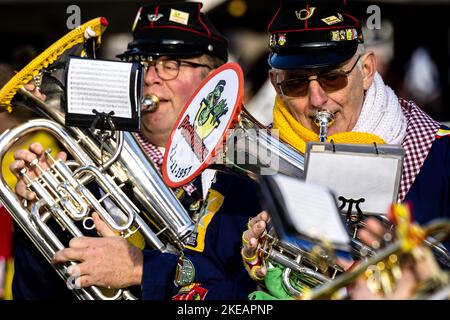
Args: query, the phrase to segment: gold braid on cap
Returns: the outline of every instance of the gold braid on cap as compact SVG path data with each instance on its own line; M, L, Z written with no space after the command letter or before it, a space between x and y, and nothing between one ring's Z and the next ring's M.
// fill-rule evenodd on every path
M19 72L12 77L6 85L1 88L0 93L0 112L6 110L10 113L12 110L11 101L19 89L28 83L35 77L37 77L42 69L46 68L54 62L67 50L78 44L82 43L87 39L95 37L97 45L101 43L101 37L108 24L107 19L100 17L91 20L76 28L71 31L53 44L33 60Z

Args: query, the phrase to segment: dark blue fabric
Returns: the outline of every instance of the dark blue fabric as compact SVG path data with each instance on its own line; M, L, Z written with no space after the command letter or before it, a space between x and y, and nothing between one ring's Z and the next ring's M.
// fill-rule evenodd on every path
M15 268L12 286L13 299L18 300L76 300L75 296L67 287L65 283L51 266L34 246L25 234L16 225L14 241L14 256Z
M201 283L203 287L209 290L206 299L246 299L247 294L255 289L255 284L248 276L243 266L240 255L241 237L247 226L248 219L258 214L260 210L254 183L240 178L219 174L213 188L226 196L222 207L212 220L207 230L205 242L205 249L203 253L186 250L185 254L193 263L196 271L194 281ZM450 218L450 137L445 137L434 142L421 170L406 197L405 201L410 201L413 206L413 214L417 222L423 224L435 218L443 217ZM15 253L15 275L13 285L13 294L15 299L73 299L73 296L53 269L41 256L22 232L16 232ZM146 249L144 256L143 299L168 299L177 291L173 283L178 257ZM449 240L444 244L449 248Z
M173 283L175 276L177 262L179 257L175 255L154 250L144 250L144 264L142 282L142 300L164 300L171 299L173 292Z
M240 254L242 243L242 234L246 230L249 219L255 216L262 210L257 195L256 185L253 181L228 175L218 174L217 183L211 187L225 196L223 206L214 216L207 229L205 241L205 248L202 253L190 250L185 250L185 257L192 261L195 268L195 276L194 281L199 283L208 290L205 300L228 299L247 299L248 294L256 289L256 284L249 276L243 265L242 258Z
M247 299L247 295L256 289L256 283L252 281L244 267L240 253L242 242L242 233L246 230L249 218L256 216L261 210L256 190L256 184L249 180L219 173L211 188L225 196L224 202L221 208L213 217L206 231L204 252L199 252L187 249L184 252L184 256L191 261L195 269L195 276L193 282L200 283L201 287L208 290L205 300L228 299L232 300L241 299ZM174 284L174 277L170 277L170 270L158 273L153 272L152 261L158 261L166 266L172 264L176 269L176 264L172 256L167 256L156 259L152 256L146 257L144 275L142 292L147 292L151 286L169 288L169 285L161 285L161 280L171 284ZM172 295L177 293L178 288L172 285ZM159 298L168 296L167 292L158 296ZM162 280L161 273L167 278ZM142 296L148 299L148 295Z
M441 218L450 218L450 137L447 136L440 139L436 139L433 143L428 155L417 177L406 196L404 201L412 204L412 211L414 220L423 225L434 219ZM450 247L450 240L444 243L448 250ZM441 128L447 129L445 126Z

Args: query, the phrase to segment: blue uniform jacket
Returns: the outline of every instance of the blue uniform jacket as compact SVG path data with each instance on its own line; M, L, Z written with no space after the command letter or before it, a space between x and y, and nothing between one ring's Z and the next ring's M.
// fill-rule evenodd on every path
M414 220L421 224L425 224L433 219L442 218L450 219L450 134L434 141L426 159L417 177L407 194L404 201L412 203L412 212ZM444 244L449 250L450 242L448 239ZM440 128L447 130L449 129L443 126Z
M246 299L248 294L256 289L256 283L251 280L244 267L240 253L242 242L242 234L247 228L247 224L250 218L256 216L261 210L257 194L256 184L249 180L219 173L216 181L212 186L207 197L203 212L199 218L198 228L190 238L182 260L177 256L169 254L160 254L150 251L145 252L145 263L142 290L142 299L162 299L169 298L183 286L192 283L197 283L206 292L205 299L215 300L220 299Z
M208 225L205 241L205 248L203 253L190 249L186 250L186 256L195 267L194 281L202 284L208 290L205 299L245 299L247 293L253 290L253 285L243 268L240 258L241 235L246 228L248 218L255 215L259 212L253 183L241 179L221 176L213 187L227 199ZM434 141L427 157L405 200L412 203L414 217L419 223L423 224L435 218L442 217L450 218L450 135ZM73 299L74 297L53 269L40 254L22 232L16 232L15 245L15 275L13 285L13 299ZM142 286L142 299L170 299L178 289L174 284L177 263L179 257L171 254L165 254L152 250L144 250L144 274ZM449 240L444 244L449 248Z

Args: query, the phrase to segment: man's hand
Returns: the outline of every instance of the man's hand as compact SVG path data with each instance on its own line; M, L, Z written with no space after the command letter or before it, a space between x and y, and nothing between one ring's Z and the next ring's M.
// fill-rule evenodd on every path
M384 295L376 294L369 290L365 277L359 277L352 288L351 295L354 300L362 299L366 300L371 299L394 299L392 300L408 299L412 297L419 284L426 280L437 267L436 262L433 257L431 251L427 248L423 246L417 246L413 251L414 259L410 257L402 262L399 267L401 273L401 277L395 280L394 287L392 292L388 292ZM378 220L374 218L369 218L366 222L366 228L358 230L358 237L362 242L376 250L388 245L394 240L392 232Z
M44 101L46 100L46 95L41 92L34 84L30 82L24 86L25 89L30 92L35 96L40 99Z
M18 181L15 188L15 191L18 196L28 201L34 201L36 197L35 193L27 189L28 182L24 177L20 177L19 173L23 168L27 169L26 175L32 180L39 176L40 172L36 166L32 167L31 168L30 163L37 159L39 160L38 165L45 171L49 166L45 158L44 153L44 147L39 143L37 142L30 145L28 150L24 149L17 150L14 154L14 160L10 165L10 171L18 177ZM67 157L66 152L59 152L56 158L65 161Z
M249 275L255 280L262 280L265 276L267 271L266 267L260 265L261 263L257 250L260 237L261 237L266 229L266 225L269 218L267 212L263 211L255 217L250 220L248 225L249 229L245 231L242 238L243 242L242 256L249 272Z
M141 250L131 244L125 239L118 236L112 231L111 231L106 223L102 221L98 214L94 213L92 216L97 230L102 237L98 238L86 237L81 237L72 239L69 244L69 248L60 251L55 254L53 260L54 264L70 261L74 261L81 262L76 265L69 267L67 271L69 275L76 277L75 284L81 287L87 287L93 285L118 289L141 284L143 268L143 254Z

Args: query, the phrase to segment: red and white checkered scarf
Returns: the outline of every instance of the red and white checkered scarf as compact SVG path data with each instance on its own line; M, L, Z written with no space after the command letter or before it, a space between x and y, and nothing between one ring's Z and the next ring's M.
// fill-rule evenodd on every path
M405 100L400 98L399 101L407 121L406 135L402 143L402 146L405 152L405 156L398 197L399 201L403 201L410 188L414 182L428 154L432 144L435 140L436 134L440 126L440 124L434 120L417 106L414 102Z
M369 132L377 135L390 144L401 144L405 152L405 156L400 184L398 197L399 201L403 201L420 170L427 156L440 125L413 103L398 98L391 88L385 84L380 75L376 72L371 86L366 93L364 103L358 120L353 130L357 132Z
M146 154L147 154L160 172L161 168L161 167L163 163L164 154L154 145L148 141L145 137L145 136L140 133L134 133L134 135L136 139L143 149ZM191 183L189 183L185 185L184 184L183 188L190 196L197 188Z

